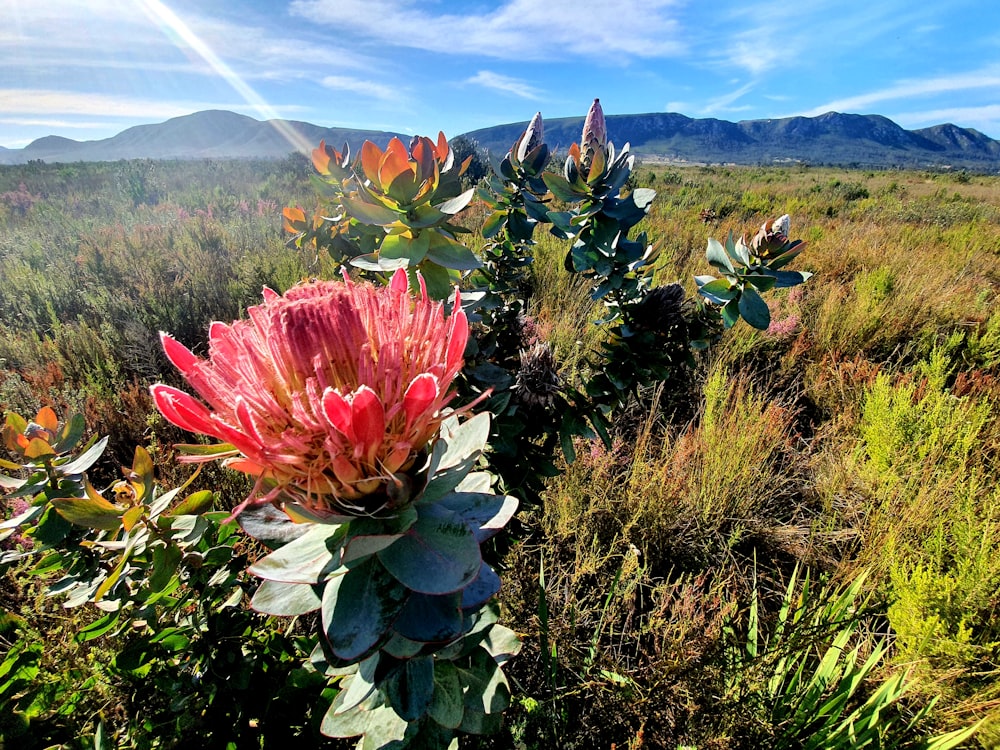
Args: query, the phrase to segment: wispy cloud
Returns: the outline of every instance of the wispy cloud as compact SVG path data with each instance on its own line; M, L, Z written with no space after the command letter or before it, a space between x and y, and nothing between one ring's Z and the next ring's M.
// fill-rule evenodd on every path
M849 12L845 12L842 0L812 0L806 3L790 4L782 0L764 0L760 2L735 5L718 26L724 29L740 29L726 39L717 40L709 53L717 66L739 68L756 77L772 71L813 64L817 61L841 57L850 50L875 44L877 40L893 39L903 29L909 37L918 32L925 33L934 25L928 20L940 10L931 6L913 5L905 0L884 0L876 3L852 4Z
M103 117L109 120L120 118L131 119L140 118L144 120L175 117L206 109L226 109L239 112L254 112L253 106L244 102L226 102L154 100L96 93L74 92L45 89L0 89L0 115L28 115L37 120L39 115L56 115L62 118L78 116L87 117ZM281 113L290 114L304 108L297 106L275 108ZM74 127L83 127L78 122Z
M0 117L0 124L31 127L41 127L67 129L103 129L107 127L107 123L93 121L89 122L60 119L14 118L10 118Z
M916 128L949 122L954 123L963 123L963 127L972 127L982 130L997 130L1000 125L1000 104L990 104L981 106L944 108L917 112L907 112L890 115L891 119L905 127Z
M599 58L609 63L623 62L630 58L658 58L679 55L687 48L676 16L680 0L622 0L612 5L603 0L507 0L488 13L462 15L432 12L433 4L417 3L410 0L293 0L289 10L312 21L383 42L441 53L468 54L505 59Z
M332 90L346 91L380 100L391 101L400 98L403 93L401 89L371 81L340 75L324 77L320 82L323 86Z
M539 100L543 96L539 90L522 80L490 71L484 70L479 72L474 76L466 79L465 84L476 85L506 93L528 100Z
M930 78L922 80L905 80L889 87L859 95L834 100L818 106L802 114L810 117L830 111L855 111L862 110L883 102L972 89L996 89L1000 94L1000 69L994 67L977 71L953 75Z
M212 76L217 72L197 54L192 55L188 45L155 14L142 11L155 4L144 0L123 3L118 0L47 0L43 4L0 0L0 15L7 25L0 32L0 65L16 66L22 70L44 70L64 66L155 72L173 72ZM194 35L247 79L289 80L320 71L370 69L377 62L334 41L297 37L254 23L184 11L183 22Z
M755 82L750 82L727 94L711 99L697 110L698 114L707 115L719 113L727 113L743 111L750 109L750 105L735 107L731 105L743 97L755 87Z

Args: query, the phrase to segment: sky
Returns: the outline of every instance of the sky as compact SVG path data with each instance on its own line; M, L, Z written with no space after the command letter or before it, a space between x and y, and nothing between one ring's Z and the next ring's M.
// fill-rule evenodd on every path
M546 118L583 116L596 96L607 115L667 112L737 121L839 112L885 115L909 130L949 122L1000 139L1000 4L992 0L951 0L947 3L906 0L633 0L29 0L0 0L0 146L19 149L40 136L57 135L82 141L107 138L133 125L155 123L205 109L228 109L262 120L284 118L320 125L450 137L482 127L528 120L538 110Z

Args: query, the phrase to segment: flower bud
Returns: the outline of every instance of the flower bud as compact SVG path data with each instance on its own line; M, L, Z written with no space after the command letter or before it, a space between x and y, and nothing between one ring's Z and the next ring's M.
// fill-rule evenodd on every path
M582 158L581 171L585 174L589 174L590 167L594 160L595 154L600 151L602 156L606 156L607 144L607 134L605 118L599 99L595 99L586 117L581 138L580 149Z
M539 146L543 141L543 120L540 112L536 112L525 130L520 137L515 145L515 158L518 163L523 161L529 153Z

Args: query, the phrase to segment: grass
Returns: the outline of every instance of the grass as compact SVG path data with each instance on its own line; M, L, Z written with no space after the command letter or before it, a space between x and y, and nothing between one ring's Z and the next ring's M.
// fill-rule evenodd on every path
M660 193L642 227L662 250L654 282L680 281L694 294L693 274L706 272L706 238L754 232L765 219L790 212L793 234L810 242L794 266L816 274L803 289L770 296L773 317L787 326L761 333L741 324L686 374L685 409L668 408L678 394L643 392L614 424L612 447L581 440L576 461L548 483L541 503L520 513L520 528L501 553L503 620L525 639L524 652L508 666L516 696L504 732L478 746L496 748L729 748L773 746L788 726L723 698L728 695L766 696L760 663L733 671L733 635L745 649L751 606L762 654L782 627L801 655L826 654L844 631L781 619L793 571L808 568L835 592L854 591L869 617L842 642L861 666L878 653L844 706L847 716L904 672L908 691L897 703L901 728L941 694L929 715L898 739L904 743L986 721L968 747L1000 744L1000 599L1000 493L997 489L1000 297L1000 178L923 172L856 172L832 169L641 166L638 179ZM92 429L113 435L113 446L100 478L111 482L138 442L154 449L164 483L178 482L169 447L183 437L152 414L145 388L151 380L173 377L156 347L156 331L168 329L199 351L209 320L237 318L265 284L281 291L305 276L333 269L286 246L280 230L280 205L313 203L303 165L214 162L99 165L30 165L0 169L0 252L6 271L0 294L0 400L5 408L32 414L42 402L84 409ZM530 314L542 336L555 345L564 378L586 381L587 358L604 335L589 323L600 315L583 286L562 270L565 243L539 233ZM68 664L76 646L39 615L38 634ZM200 481L238 500L246 490L221 472L205 470ZM80 710L70 716L82 734L93 729L93 717ZM796 741L809 739L806 721Z

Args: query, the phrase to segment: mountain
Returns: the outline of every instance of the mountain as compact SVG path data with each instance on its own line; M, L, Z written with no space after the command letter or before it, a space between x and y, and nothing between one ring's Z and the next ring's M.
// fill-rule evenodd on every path
M732 122L712 118L696 119L672 112L607 116L608 138L620 147L628 141L633 152L645 159L697 163L767 164L792 162L858 167L948 167L1000 173L1000 143L977 131L948 124L908 131L883 116L831 112L818 116ZM96 161L127 159L280 158L295 150L290 132L307 150L323 139L338 148L347 141L355 154L366 139L383 146L395 135L406 141L410 136L388 132L321 127L307 122L283 120L260 121L233 112L213 110L175 118L162 123L132 127L108 139L81 142L56 136L42 137L22 149L0 149L0 163ZM505 154L526 126L526 121L476 130L463 135L496 154ZM545 120L545 138L551 149L563 152L581 136L583 117Z
M322 138L339 149L346 141L355 152L366 139L384 146L396 133L338 128L326 128L305 122L282 120L261 121L228 111L210 110L170 119L163 123L135 126L107 139L83 142L56 136L48 136L35 140L23 149L7 149L0 152L0 163L24 163L30 160L41 160L46 162L111 161L123 159L280 158L297 149L281 132L295 131L302 143L314 147Z
M698 163L765 164L791 162L845 166L882 167L948 167L990 172L1000 171L1000 143L974 130L946 124L909 132L884 116L830 113L817 116L731 122L711 118L695 119L674 113L606 116L609 139L619 146L629 142L632 151L642 158ZM473 131L465 135L493 153L506 153L528 122L521 122ZM545 120L545 140L551 148L563 151L581 136L583 117Z

